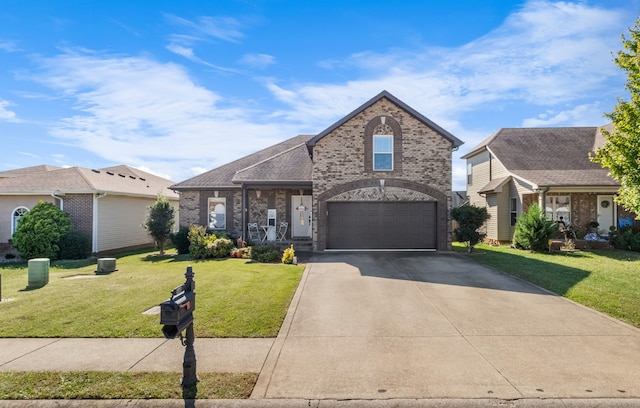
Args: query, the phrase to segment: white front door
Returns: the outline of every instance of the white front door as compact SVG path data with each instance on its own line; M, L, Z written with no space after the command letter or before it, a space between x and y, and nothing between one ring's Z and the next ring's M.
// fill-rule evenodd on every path
M291 212L292 216L291 225L291 236L297 238L312 238L312 196L308 195L293 195L291 199Z
M615 226L615 212L614 214L615 204L612 195L597 195L597 213L599 226L598 229L608 232L610 226Z

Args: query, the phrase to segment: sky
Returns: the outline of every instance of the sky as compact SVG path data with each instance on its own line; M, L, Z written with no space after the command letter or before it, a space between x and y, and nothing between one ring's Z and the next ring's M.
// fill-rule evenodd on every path
M604 113L611 112L619 97L628 99L625 74L615 66L613 55L622 48L621 35L628 35L640 13L640 0L481 0L325 0L321 1L285 0L137 0L59 0L0 0L0 171L44 164L96 168L126 164L179 182L299 134L318 134L385 89L465 143L453 155L453 190L464 190L466 166L461 156L502 127L600 126L607 123Z

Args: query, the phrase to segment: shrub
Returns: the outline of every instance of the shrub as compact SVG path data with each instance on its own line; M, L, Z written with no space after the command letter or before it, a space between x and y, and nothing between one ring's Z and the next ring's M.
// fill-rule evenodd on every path
M518 219L516 225L513 240L513 244L518 248L530 250L536 252L545 251L548 247L548 242L557 229L556 223L546 219L545 215L537 204L533 203L529 208L527 212L522 214Z
M234 246L233 242L229 239L225 238L216 238L211 242L207 244L207 258L221 258L229 256L231 250Z
M71 222L69 214L61 210L53 204L47 202L41 201L36 205L32 209L21 217L16 231L12 237L13 246L20 252L20 256L25 259L38 258L49 258L53 260L58 258L60 248L59 243L61 236L71 231Z
M635 233L631 226L626 226L617 231L612 231L610 235L610 241L613 246L618 249L628 250L635 251L640 251L640 233Z
M59 245L60 249L59 255L59 259L71 260L76 259L83 259L88 258L91 254L91 238L88 236L79 232L72 231L63 235L60 239Z
M179 254L185 254L189 253L190 242L189 239L189 227L182 227L175 233L171 234L171 241L174 246Z
M490 217L487 211L486 207L479 207L472 205L466 205L452 209L452 218L458 222L459 226L454 231L457 241L465 243L468 252L471 252L474 246L482 240L486 234L480 233L478 230Z
M205 259L207 256L207 246L209 242L214 242L212 241L216 239L214 235L207 235L205 227L198 225L192 225L189 229L188 233L189 247L189 251L193 259ZM213 240L210 238L213 237Z
M295 252L292 243L289 248L284 249L282 257L282 263L287 264L292 264L295 256Z
M279 250L275 247L268 245L259 245L252 248L252 259L258 262L267 263L276 262L279 260L280 256Z

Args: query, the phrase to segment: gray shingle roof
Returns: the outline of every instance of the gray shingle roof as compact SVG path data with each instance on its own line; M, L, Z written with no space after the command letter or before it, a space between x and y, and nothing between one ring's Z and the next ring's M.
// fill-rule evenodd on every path
M0 194L6 195L35 194L49 194L53 192L64 193L86 193L103 192L120 195L156 197L159 193L171 199L178 197L176 193L167 188L174 182L127 166L117 166L98 170L94 170L80 167L58 168L48 171L32 172L19 176L0 179Z
M561 127L557 128L503 128L482 142L462 158L468 158L486 149L490 150L493 154L505 167L512 174L540 186L614 186L618 185L599 164L590 161L589 155L597 141L596 137L599 132L598 127Z
M402 109L410 114L425 125L433 130L452 143L453 147L457 147L463 144L463 142L441 127L385 90L380 93L369 100L346 116L323 131L307 142L310 147L314 146L316 142L336 129L379 100L383 98L387 99Z
M183 190L209 188L240 188L240 183L262 184L271 182L288 181L304 182L311 183L312 179L311 171L312 167L312 162L307 152L305 143L314 136L310 135L300 135L272 146L176 184L170 188L177 190Z
M8 177L12 177L30 174L43 172L44 171L49 171L53 170L60 169L60 167L47 165L38 165L34 166L16 169L4 171L0 172L0 178Z

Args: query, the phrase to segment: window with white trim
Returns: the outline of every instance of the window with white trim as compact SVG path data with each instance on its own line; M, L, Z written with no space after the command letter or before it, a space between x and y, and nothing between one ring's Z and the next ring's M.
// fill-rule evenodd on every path
M467 183L468 185L472 185L472 177L473 167L472 163L468 162L467 165Z
M560 221L561 217L563 222L568 225L571 223L571 201L570 196L546 196L546 205L545 212L547 219L554 221Z
M373 171L393 171L393 135L373 135Z
M511 226L515 226L517 222L517 198L513 197L510 200L510 224Z
M20 218L26 214L29 210L27 207L18 207L13 211L12 216L12 225L11 229L12 235L16 232Z
M208 199L208 219L209 217L208 226L211 229L226 229L226 197L212 197Z

